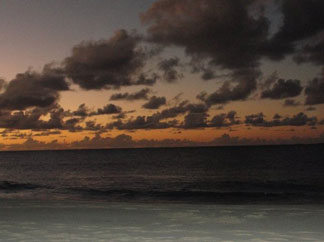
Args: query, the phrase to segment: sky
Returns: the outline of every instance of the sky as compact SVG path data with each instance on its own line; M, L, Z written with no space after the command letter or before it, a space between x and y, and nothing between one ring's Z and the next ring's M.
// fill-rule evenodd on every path
M62 1L30 0L2 0L0 4L0 144L1 150L140 147L216 145L238 145L312 143L324 142L324 2L320 0L156 0L87 1L81 0Z

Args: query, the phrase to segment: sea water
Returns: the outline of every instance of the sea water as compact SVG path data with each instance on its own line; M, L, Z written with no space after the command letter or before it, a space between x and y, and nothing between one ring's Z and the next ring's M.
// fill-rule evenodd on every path
M324 241L322 229L324 222L324 145L296 145L289 146L212 147L92 150L36 151L0 152L0 241L254 241Z

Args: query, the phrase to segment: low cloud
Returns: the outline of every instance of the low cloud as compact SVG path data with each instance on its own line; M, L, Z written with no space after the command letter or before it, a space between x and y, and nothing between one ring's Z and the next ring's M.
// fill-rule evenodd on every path
M223 104L227 103L231 101L246 100L253 91L256 90L257 84L257 78L262 74L258 71L249 69L250 70L243 70L237 71L232 74L232 80L224 82L222 86L216 91L214 93L208 94L205 92L201 93L196 97L206 103L206 105L210 106L219 104ZM236 82L236 85L231 84Z
M64 129L64 120L63 122L64 113L63 109L58 107L49 109L43 108L35 108L30 110L24 111L2 112L0 116L0 128L13 129L33 129L37 130L48 129ZM49 115L49 120L44 120L40 118L45 117L45 115Z
M213 79L218 69L231 71L233 78L227 81L217 90L211 94L201 93L198 97L209 105L220 104L240 100L246 100L256 88L257 74L261 60L265 58L278 61L289 55L299 54L299 58L294 58L300 62L312 62L319 65L323 64L323 38L324 24L323 17L324 5L322 0L304 1L285 0L269 2L256 0L248 1L207 0L197 1L176 0L172 1L166 0L157 0L141 17L143 24L147 26L147 38L150 42L165 46L176 46L184 49L186 54L191 58L190 62L196 72L202 71L204 80ZM263 91L262 98L280 99L298 96L302 90L299 81L291 80L279 80L272 88ZM272 25L276 25L275 17L266 15L268 9L275 8L281 12L282 22L273 32Z
M224 103L231 101L244 100L256 89L256 81L259 63L264 45L267 41L269 28L269 21L264 17L260 8L258 16L252 16L249 9L253 5L254 1L239 1L235 2L224 0L210 0L196 1L176 0L172 1L164 0L159 0L154 3L141 17L143 23L147 26L148 41L165 46L176 46L184 48L185 52L191 59L191 63L197 71L204 71L203 78L206 80L214 78L214 72L215 68L226 69L232 71L232 79L224 83L220 89L211 94L203 96L208 105ZM197 68L201 62L207 62L207 67L201 68Z
M234 125L240 124L240 122L237 117L237 113L235 111L231 111L227 113L224 113L216 115L211 119L209 127L217 127L219 128L224 127L228 127Z
M181 76L184 76L175 69L179 66L180 62L179 58L175 57L167 59L165 59L158 63L158 69L162 71L163 72L163 76L162 74L164 80L169 83L173 83L177 81L179 79L183 77Z
M214 116L210 119L208 120L209 114L208 116L207 111L203 112L189 112L185 117L183 124L177 127L178 128L190 129L205 128L222 128L240 124L240 122L238 119L237 114L235 111L231 111L227 113L224 113L218 114Z
M211 64L230 69L254 67L258 64L259 55L257 51L267 39L268 27L268 22L261 14L257 19L248 14L248 9L252 1L239 1L235 2L224 0L210 0L196 1L176 0L172 1L164 0L158 0L141 16L143 23L147 25L148 39L152 42L167 46L173 45L185 48L185 52L194 59L197 56L210 58Z
M80 105L79 105L78 109L72 112L71 115L74 116L86 117L89 116L89 108L87 108L85 103L84 103Z
M119 114L122 112L122 108L114 104L108 104L101 108L99 108L95 111L91 111L84 103L80 105L79 105L78 109L74 111L69 111L65 112L65 116L74 117L72 116L77 116L83 118L89 117L97 115L102 115Z
M57 130L52 130L54 131L47 130L49 131L39 132L41 133L32 134L33 137L42 137L40 136L45 137L55 135L60 135L61 133L61 131Z
M184 115L186 114L190 116L206 115L208 108L203 104L192 104L187 101L184 101L176 106L169 108L163 110L155 113L150 116L138 116L125 121L118 120L118 121L108 124L107 128L111 129L116 128L120 130L125 130L130 129L128 130L141 129L161 129L181 127L185 127L190 128L186 123L179 125L177 120L173 119L180 115ZM187 122L190 122L189 118Z
M274 83L270 89L264 90L261 94L261 98L280 99L294 97L300 95L303 89L299 80L287 80L279 79L278 81Z
M167 98L163 97L152 96L146 103L142 105L143 108L148 109L159 109L161 106L166 104L166 99Z
M6 149L11 150L38 150L57 149L63 149L61 148L65 147L56 140L54 140L48 143L36 140L31 137L29 137L26 141L21 144L14 144L6 146L5 145Z
M45 65L42 72L40 73L33 71L27 71L24 73L17 74L15 78L9 82L5 89L3 93L0 94L0 108L7 110L22 110L27 108L34 107L44 108L49 107L55 104L59 99L59 91L65 91L69 90L69 86L65 79L64 75L61 70L55 68L50 65Z
M169 119L170 118L174 118L180 115L187 113L203 114L207 112L208 111L208 107L204 104L194 104L190 103L187 101L182 101L182 102L175 106L170 108L165 109L152 115L155 118L159 120Z
M311 45L310 44L306 45L294 56L294 60L298 63L300 64L301 63L309 62L313 63L317 65L323 65L324 63L324 38L324 32L323 32L320 40L318 43Z
M286 107L294 107L302 105L300 103L300 102L297 101L293 99L286 99L284 102L283 106Z
M238 125L241 123L235 111L231 111L227 113L224 113L216 115L213 118L209 119L208 108L205 104L192 104L185 101L176 106L159 111L149 116L141 116L133 117L128 120L123 121L119 120L111 123L107 125L107 129L111 129L115 128L121 130L151 129L166 129L168 128L185 129L219 128L229 127L231 126ZM174 118L183 115L183 121L181 122Z
M323 16L324 6L324 2L321 0L312 0L314 1L300 0L297 1L293 0L284 0L275 2L279 5L282 15L282 24L279 29L272 37L267 44L266 53L269 57L275 60L279 60L283 59L286 55L290 54L294 54L296 51L297 43L301 41L306 40L315 36L319 33L324 30L324 20Z
M208 127L207 126L207 120L208 114L204 112L189 112L184 118L184 123L177 128L191 129L195 129Z
M302 112L299 113L294 115L290 117L282 117L279 115L275 115L272 120L265 120L265 115L262 113L247 115L245 118L245 124L254 126L265 127L287 126L300 126L311 125L315 125L317 124L317 120L316 116L310 117Z
M108 104L103 107L104 108L99 108L96 113L93 114L97 115L114 114L120 114L122 112L122 108L113 104Z
M119 93L113 94L110 98L110 100L124 100L128 101L143 100L148 100L149 97L148 96L151 91L149 88L145 88L133 93L127 93L129 92L123 93Z
M145 130L154 129L163 129L170 128L174 126L174 122L171 121L167 122L162 122L159 120L151 116L137 116L136 118L132 118L124 122L120 120L107 124L106 128L111 129L115 128L119 130L136 130L141 129Z
M64 69L67 75L73 82L85 90L100 89L118 88L125 86L144 84L152 85L154 83L152 80L148 81L143 75L136 80L141 73L143 67L145 62L145 55L138 46L140 42L140 37L135 34L131 34L124 30L118 30L109 40L102 40L95 42L83 42L73 48L72 55L66 58L63 63Z
M305 89L306 100L305 103L306 105L310 105L323 104L324 102L324 75L323 77L315 78L308 83Z
M154 139L145 139L135 140L129 135L123 134L113 137L103 137L99 134L97 134L92 138L87 136L82 140L64 144L60 143L56 140L54 140L48 143L36 140L29 136L26 141L20 144L14 144L10 145L0 144L0 148L3 150L27 150L62 149L83 149L114 148L130 148L153 147L179 147L202 146L226 146L249 145L262 145L285 144L305 144L324 143L324 133L312 138L310 137L299 137L295 136L285 139L276 139L268 140L257 138L256 139L242 138L224 133L224 134L210 141L201 142L184 139L164 139L160 140Z
M317 109L315 107L311 106L310 106L306 108L306 111L315 111Z

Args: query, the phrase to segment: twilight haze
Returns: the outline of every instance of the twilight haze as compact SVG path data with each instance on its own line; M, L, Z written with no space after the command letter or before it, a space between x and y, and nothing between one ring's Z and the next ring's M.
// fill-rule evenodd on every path
M2 150L137 147L212 145L286 144L294 143L324 143L324 1L319 0L154 0L62 1L31 0L27 1L6 0L0 3L0 85L0 146Z

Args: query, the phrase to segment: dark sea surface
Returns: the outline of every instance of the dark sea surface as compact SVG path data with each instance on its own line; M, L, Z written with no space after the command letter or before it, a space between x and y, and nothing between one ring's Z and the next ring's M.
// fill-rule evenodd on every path
M89 200L127 202L143 202L228 203L278 202L289 203L324 203L324 145L292 145L290 146L268 146L173 148L130 149L90 150L38 151L0 152L0 198L66 200Z
M189 242L242 241L246 242L255 241L324 241L323 225L324 221L324 145L291 146L188 148L88 150L51 151L0 152L0 242L55 242L69 241L81 242Z

